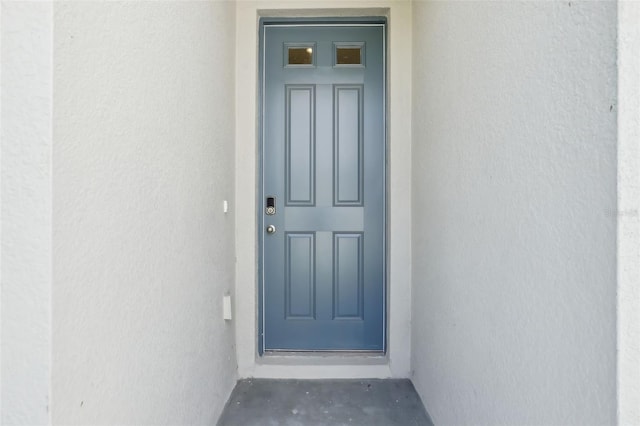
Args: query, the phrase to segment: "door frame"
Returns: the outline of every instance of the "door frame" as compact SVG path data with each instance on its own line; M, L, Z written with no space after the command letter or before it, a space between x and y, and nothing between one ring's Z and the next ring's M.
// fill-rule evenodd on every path
M266 195L264 188L263 170L264 160L264 121L265 99L264 93L266 82L265 67L265 32L267 27L290 27L311 26L315 27L330 26L360 26L365 27L374 26L382 28L383 36L382 52L383 58L383 67L382 90L383 94L382 105L384 114L383 129L384 149L382 154L384 163L383 174L383 222L384 226L383 239L383 255L385 260L383 266L383 302L381 308L383 312L383 343L382 354L387 354L388 318L387 302L388 294L388 266L389 260L387 246L389 227L387 223L388 205L388 154L389 150L387 122L388 118L387 101L387 16L360 16L356 17L302 17L298 18L284 17L259 17L258 56L258 143L256 185L255 215L257 219L256 237L258 244L257 258L258 262L258 303L257 340L258 356L266 356L264 333L265 302L264 293L265 280L263 263L264 243L264 233L263 206ZM316 352L329 353L370 352L359 350L337 350L323 351L301 350L287 352ZM377 351L372 353L381 353Z
M370 378L403 378L411 376L411 249L412 243L411 220L411 164L412 28L412 5L410 1L384 0L329 0L325 1L291 0L248 0L235 3L237 32L226 40L236 45L235 66L230 71L235 77L235 169L234 186L230 188L230 220L235 228L234 250L236 257L233 292L233 319L228 325L230 329L235 329L235 341L238 377L243 378ZM387 355L374 357L354 354L319 356L310 354L279 356L260 356L258 348L258 251L256 209L258 173L258 149L259 17L333 17L368 16L384 16L387 20L387 185L387 230Z

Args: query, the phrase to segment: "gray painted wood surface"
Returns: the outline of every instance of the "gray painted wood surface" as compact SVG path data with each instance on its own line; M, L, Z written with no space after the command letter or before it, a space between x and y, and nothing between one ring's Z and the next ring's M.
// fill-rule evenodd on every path
M384 62L383 26L273 26L265 25L263 150L262 154L263 196L259 212L262 230L273 224L276 233L263 232L261 247L264 301L264 341L266 350L384 350L385 236L384 213L385 207ZM340 42L362 47L362 65L336 66L336 49L344 45ZM309 49L314 56L310 64L288 65L288 48ZM267 196L276 197L275 215L267 214L264 203Z

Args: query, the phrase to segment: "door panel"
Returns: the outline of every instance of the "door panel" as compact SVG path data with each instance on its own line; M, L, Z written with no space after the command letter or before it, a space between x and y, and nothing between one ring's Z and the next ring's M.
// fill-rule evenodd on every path
M283 26L265 24L263 38L263 84L261 204L259 208L263 346L264 350L384 350L385 330L385 196L384 33L382 25ZM275 214L269 214L264 201L267 196L275 198ZM266 233L268 225L274 226L275 232Z
M363 267L363 242L362 233L334 233L333 258L333 263L334 275L333 279L334 287L334 292L333 319L354 319L363 320L363 301L364 279L362 271Z
M334 85L334 157L334 206L359 206L363 204L363 182L362 175L363 169L362 160L363 154L362 137L363 115L362 98L363 86L341 85Z
M316 257L315 248L315 233L287 233L286 235L286 254L285 258L286 266L286 272L285 276L286 282L285 292L286 304L286 319L298 319L302 318L315 319L315 261Z
M285 126L286 132L286 183L287 205L315 205L314 191L315 185L315 133L314 129L315 115L314 109L315 103L315 87L311 85L286 85L286 102L285 106L286 122Z

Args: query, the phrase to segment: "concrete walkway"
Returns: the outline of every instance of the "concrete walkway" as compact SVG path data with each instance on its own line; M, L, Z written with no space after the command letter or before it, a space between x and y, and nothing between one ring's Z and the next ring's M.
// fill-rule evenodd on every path
M433 424L411 382L407 379L367 380L292 380L246 379L238 382L218 422L218 426L279 426L356 425L405 426Z

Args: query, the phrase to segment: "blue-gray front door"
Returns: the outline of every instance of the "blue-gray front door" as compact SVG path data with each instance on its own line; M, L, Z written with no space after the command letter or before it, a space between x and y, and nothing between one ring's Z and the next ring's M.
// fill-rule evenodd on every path
M262 50L262 196L259 212L261 230L262 340L264 350L350 350L383 351L385 338L385 121L384 94L384 28L382 24L332 24L298 25L265 23Z

